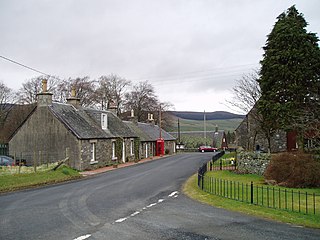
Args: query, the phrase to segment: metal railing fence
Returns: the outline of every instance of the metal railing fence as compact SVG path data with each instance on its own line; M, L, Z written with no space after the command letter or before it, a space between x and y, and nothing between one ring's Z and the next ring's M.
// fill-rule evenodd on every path
M211 194L234 200L264 207L289 211L298 213L320 215L320 195L315 193L308 193L307 191L289 190L285 188L279 188L270 186L254 185L254 183L245 183L216 178L198 174L200 175L198 185L204 191Z

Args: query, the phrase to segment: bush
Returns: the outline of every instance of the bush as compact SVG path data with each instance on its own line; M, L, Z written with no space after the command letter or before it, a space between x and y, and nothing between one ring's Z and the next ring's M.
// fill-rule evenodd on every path
M265 172L264 176L266 180L270 182L270 181L274 180L278 185L288 187L296 187L300 188L311 187L320 187L320 174L319 176L320 168L320 162L314 159L312 155L308 154L298 153L280 153L272 156L271 161Z

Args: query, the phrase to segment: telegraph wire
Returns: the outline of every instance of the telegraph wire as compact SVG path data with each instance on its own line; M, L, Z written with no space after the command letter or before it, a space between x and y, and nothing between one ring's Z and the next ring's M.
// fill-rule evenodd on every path
M23 64L8 58L1 55L0 54L0 58L1 58L13 63L28 69L41 74L46 76L50 77L52 76L48 74L40 71L36 69Z
M187 82L204 81L212 78L216 78L235 77L239 74L244 72L242 71L248 70L248 68L242 69L240 68L243 67L255 66L257 64L247 64L243 65L238 65L230 67L222 68L216 68L208 70L202 70L184 73L175 75L162 76L156 77L158 76L150 77L132 78L131 81L140 81L147 80L151 82L155 85L160 85L164 83L169 84L173 80L179 80L179 82ZM1 55L0 54L0 58L30 70L41 74L50 78L54 78L60 80L59 78L43 72L34 68L21 63ZM228 70L230 71L225 71Z

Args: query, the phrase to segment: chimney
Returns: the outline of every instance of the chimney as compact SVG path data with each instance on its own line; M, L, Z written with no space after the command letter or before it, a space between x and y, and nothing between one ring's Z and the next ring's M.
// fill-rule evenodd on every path
M48 92L47 87L47 81L48 80L44 79L42 81L42 92L38 94L37 95L37 104L39 107L43 106L47 106L52 105L52 96L53 94Z
M80 106L80 98L77 98L76 95L76 88L73 86L71 90L71 97L67 98L67 104L73 105L75 108L79 108Z
M117 106L115 102L111 100L110 101L108 105L108 110L116 115L117 115Z
M147 122L150 124L154 125L155 123L153 118L153 114L149 113L148 112L148 117Z
M137 119L134 115L134 111L132 108L130 118L133 123L136 124L137 124Z

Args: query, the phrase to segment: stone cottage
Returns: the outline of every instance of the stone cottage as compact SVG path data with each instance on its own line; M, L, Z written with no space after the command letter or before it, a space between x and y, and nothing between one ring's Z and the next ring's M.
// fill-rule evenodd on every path
M62 159L69 158L67 162L70 166L76 169L81 170L91 169L108 165L119 162L131 161L138 157L134 148L138 136L111 111L102 111L84 108L80 106L80 99L75 97L75 90L72 91L71 98L67 99L67 104L52 102L52 93L48 93L45 79L43 82L43 92L38 95L37 105L32 112L16 131L11 138L9 144L9 150L11 155L16 155L20 156L26 160L28 164L37 164L47 162L55 162Z
M160 138L164 140L164 148L165 154L170 154L175 153L176 149L176 138L175 138L157 125L155 125L152 114L148 114L148 122L146 123L137 122L132 113L132 121L128 121L124 122L130 127L130 129L134 132L139 136L140 143L139 150L139 154L140 158L148 158L156 155L156 150L157 142Z
M266 136L261 129L259 122L259 116L256 107L253 107L239 125L235 131L236 133L236 142L237 146L242 148L247 151L257 151L268 152L269 145ZM286 132L282 130L278 130L273 134L270 139L271 147L270 152L292 151L297 149L296 136L295 132Z

